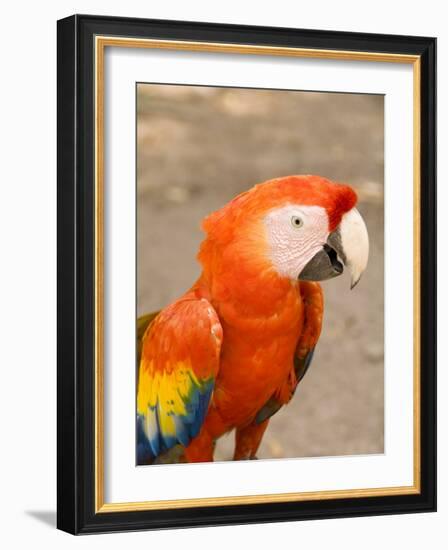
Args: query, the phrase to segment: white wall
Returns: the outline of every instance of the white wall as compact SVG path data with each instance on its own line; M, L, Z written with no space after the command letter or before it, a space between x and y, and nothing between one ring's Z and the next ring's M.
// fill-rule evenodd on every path
M448 381L446 348L440 346L439 384L441 396L439 408L439 513L427 514L189 530L75 538L56 531L52 525L55 503L55 284L56 220L55 216L56 88L56 19L75 13L87 13L279 26L439 36L439 152L447 150L448 40L443 3L439 0L395 2L379 0L369 3L345 0L312 2L295 2L288 0L262 3L256 0L215 2L168 0L164 2L108 1L91 0L82 2L16 2L5 4L2 11L0 85L0 127L2 138L0 170L0 364L1 371L0 400L2 428L0 482L0 538L5 548L25 547L32 544L40 547L117 548L127 544L156 548L178 546L182 548L244 548L251 544L255 548L270 548L281 542L287 546L309 548L391 548L398 545L407 549L419 548L428 543L431 548L445 548L448 516L448 446L447 441L448 405L443 396ZM444 215L443 206L448 204L446 152L439 157L440 250L439 267L441 283L448 262L441 253L446 247L442 237L448 234L448 216ZM448 307L446 287L440 287L440 335L445 337L444 307Z

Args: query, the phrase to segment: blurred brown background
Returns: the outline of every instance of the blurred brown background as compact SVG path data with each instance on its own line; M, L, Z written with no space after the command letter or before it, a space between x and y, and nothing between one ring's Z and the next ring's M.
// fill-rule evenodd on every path
M254 184L275 177L293 174L316 174L353 185L360 198L359 209L367 224L370 240L370 258L367 270L358 286L350 292L348 274L323 284L325 295L324 327L312 364L290 404L272 418L258 454L259 458L270 458L382 453L384 437L383 332L383 181L384 150L383 96L279 91L138 84L137 96L137 315L160 309L179 296L192 285L199 273L196 254L203 235L199 227L202 218ZM218 443L215 460L229 460L233 451L233 435L229 434Z

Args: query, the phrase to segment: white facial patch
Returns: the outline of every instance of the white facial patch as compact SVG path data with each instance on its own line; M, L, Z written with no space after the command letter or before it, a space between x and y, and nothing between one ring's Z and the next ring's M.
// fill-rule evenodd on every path
M296 280L305 266L322 247L326 242L329 234L328 225L329 225L327 212L323 207L315 206L307 206L288 204L282 207L272 210L265 216L264 221L267 233L268 249L269 258L279 275Z

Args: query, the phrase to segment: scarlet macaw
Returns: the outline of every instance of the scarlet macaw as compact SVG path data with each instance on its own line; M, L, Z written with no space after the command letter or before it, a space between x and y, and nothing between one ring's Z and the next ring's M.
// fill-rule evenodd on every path
M139 464L178 461L198 462L212 461L215 441L226 432L236 429L234 460L254 458L271 416L290 400L309 366L321 329L323 310L322 287L316 282L341 275L344 264L351 272L351 287L358 282L367 265L369 244L366 226L355 206L357 197L353 189L317 176L289 176L268 181L242 193L222 208L206 217L202 225L206 235L197 256L203 271L191 289L157 315L140 320L140 355L137 400L137 460Z

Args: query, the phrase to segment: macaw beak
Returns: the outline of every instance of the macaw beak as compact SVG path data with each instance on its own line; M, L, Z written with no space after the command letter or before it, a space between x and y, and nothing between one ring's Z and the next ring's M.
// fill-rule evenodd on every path
M351 271L351 290L358 283L367 265L369 252L369 243L367 229L363 219L355 207L348 212L344 214L339 225L329 236L323 247L306 265L299 275L299 280L322 281L336 277L342 274L345 266Z

